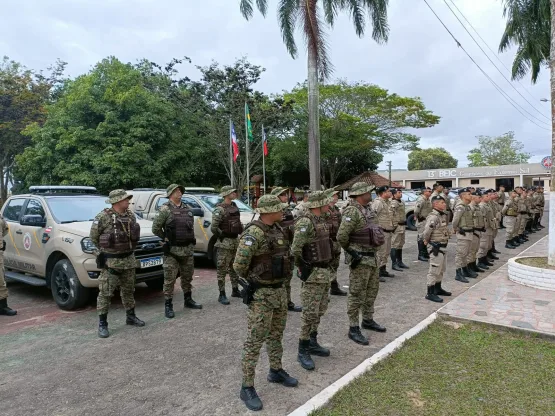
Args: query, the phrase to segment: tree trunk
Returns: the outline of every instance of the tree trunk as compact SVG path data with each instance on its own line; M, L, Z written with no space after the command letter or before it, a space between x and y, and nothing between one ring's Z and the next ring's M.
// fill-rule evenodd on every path
M309 160L310 190L321 190L320 160L320 145L319 122L319 88L318 71L316 55L316 51L309 43L308 52L308 146Z
M550 57L550 68L551 72L550 76L551 96L552 126L552 162L555 155L555 0L551 0L551 34ZM551 174L549 200L549 221L548 264L555 267L555 170L552 166L551 170Z

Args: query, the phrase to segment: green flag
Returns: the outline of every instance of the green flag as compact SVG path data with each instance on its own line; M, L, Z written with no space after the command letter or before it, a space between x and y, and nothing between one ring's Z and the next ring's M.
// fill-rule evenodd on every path
M245 118L247 133L248 140L251 142L253 142L253 134L251 120L249 110L247 103L245 103Z

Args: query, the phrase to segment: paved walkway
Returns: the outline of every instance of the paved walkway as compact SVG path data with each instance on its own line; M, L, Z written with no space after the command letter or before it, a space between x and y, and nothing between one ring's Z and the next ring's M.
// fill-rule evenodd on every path
M555 292L537 289L521 285L508 279L508 264L504 265L450 302L437 312L441 315L457 319L470 320L512 328L522 329L540 333L555 337ZM545 236L535 244L518 255L520 256L547 256L548 236Z

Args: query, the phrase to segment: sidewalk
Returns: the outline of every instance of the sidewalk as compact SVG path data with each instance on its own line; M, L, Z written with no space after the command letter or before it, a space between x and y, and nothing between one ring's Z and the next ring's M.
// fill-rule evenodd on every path
M555 337L555 292L537 289L521 285L508 279L508 264L504 265L450 302L438 311L439 315L456 319L469 320L495 325L540 333L548 336ZM535 244L517 256L546 256L549 236L545 236Z

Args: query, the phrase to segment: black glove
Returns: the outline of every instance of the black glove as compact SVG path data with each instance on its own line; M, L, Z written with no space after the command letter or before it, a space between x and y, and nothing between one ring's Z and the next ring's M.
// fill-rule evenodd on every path
M310 276L310 273L311 275L313 269L311 265L307 262L301 259L300 272L301 270L300 279L304 282L306 282Z
M360 263L362 261L363 257L360 253L352 249L347 249L346 252L351 255L352 259L352 260L350 264L351 269L355 269Z
M163 254L165 255L169 255L171 250L171 246L169 242L167 240L163 245Z
M106 259L105 254L101 252L101 253L98 254L96 258L96 264L98 269L104 269L104 268L106 264Z

